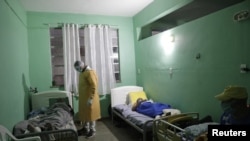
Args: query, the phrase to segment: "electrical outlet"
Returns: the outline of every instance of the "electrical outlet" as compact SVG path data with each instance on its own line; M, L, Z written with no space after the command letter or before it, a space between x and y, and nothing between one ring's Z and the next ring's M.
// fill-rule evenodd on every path
M240 73L246 73L246 70L244 69L248 69L247 68L246 64L241 64L240 67Z

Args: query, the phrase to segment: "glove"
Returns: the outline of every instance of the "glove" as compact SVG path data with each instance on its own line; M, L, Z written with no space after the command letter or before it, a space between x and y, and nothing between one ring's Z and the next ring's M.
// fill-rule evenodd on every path
M87 105L90 106L91 106L93 101L90 97L87 102Z

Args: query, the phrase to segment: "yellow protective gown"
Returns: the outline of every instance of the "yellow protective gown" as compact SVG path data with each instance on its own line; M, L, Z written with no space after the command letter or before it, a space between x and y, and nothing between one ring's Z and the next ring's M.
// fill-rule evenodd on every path
M96 74L94 70L86 70L82 72L81 72L79 76L79 119L84 122L94 121L101 118L100 111L100 104L98 92L98 79ZM91 99L93 100L91 106L88 106L88 102L87 104L89 98L93 98Z

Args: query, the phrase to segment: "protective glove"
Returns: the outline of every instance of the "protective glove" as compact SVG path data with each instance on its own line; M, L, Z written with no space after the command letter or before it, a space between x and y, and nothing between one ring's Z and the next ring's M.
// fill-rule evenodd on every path
M91 106L93 101L90 97L87 102L87 105L90 106Z

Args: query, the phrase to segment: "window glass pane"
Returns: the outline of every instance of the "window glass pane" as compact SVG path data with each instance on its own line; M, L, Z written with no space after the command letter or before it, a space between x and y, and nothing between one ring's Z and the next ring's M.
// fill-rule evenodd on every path
M64 66L63 49L63 43L62 32L62 28L50 28L50 40L51 52L51 56L52 74L52 86L55 87L60 87L64 85Z
M58 28L50 28L50 36L51 54L52 74L52 86L63 86L64 84L64 66L63 49L63 45L62 28L60 27ZM115 70L114 74L116 81L117 82L121 82L120 71L119 52L119 44L118 29L113 28L111 29L112 43L112 55L111 57L113 62L114 70ZM84 61L85 61L85 56L84 37L84 29L82 28L79 29L80 50L81 60Z
M119 40L118 33L118 29L112 28L114 29L111 29L112 45L112 56L113 60L112 58L114 68L115 78L117 83L120 82L121 82L120 71L119 53Z

